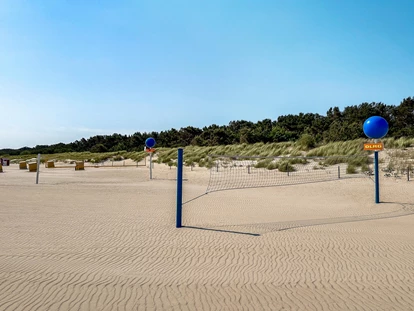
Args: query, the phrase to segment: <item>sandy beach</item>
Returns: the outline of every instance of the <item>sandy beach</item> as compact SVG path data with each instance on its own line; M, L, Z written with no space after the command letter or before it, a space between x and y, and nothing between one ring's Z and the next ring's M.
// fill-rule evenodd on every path
M176 168L156 164L150 181L148 167L87 167L85 171L76 171L71 168L40 169L40 184L35 184L36 173L21 170L14 164L5 168L0 175L0 236L0 311L32 310L318 310L414 310L414 181L381 177L381 204L374 203L374 184L371 178L363 178L296 185L221 191L205 194L210 172L204 168L184 168L183 197L183 228L175 229Z

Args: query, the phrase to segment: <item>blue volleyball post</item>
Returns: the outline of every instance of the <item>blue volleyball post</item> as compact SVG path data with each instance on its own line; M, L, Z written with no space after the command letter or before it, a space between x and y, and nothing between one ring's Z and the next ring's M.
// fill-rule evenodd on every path
M183 148L179 148L178 150L177 171L177 196L176 217L176 228L181 228L182 226L182 191L183 171Z
M375 151L374 154L374 164L375 182L375 203L380 203L379 194L379 176L378 159L378 151Z
M373 116L367 119L366 119L363 125L363 130L366 136L372 139L376 142L373 144L364 144L364 150L369 150L374 151L374 163L375 185L375 203L380 203L379 194L379 167L378 150L383 150L383 144L378 142L378 140L384 137L387 133L389 128L388 123L385 119L379 116Z

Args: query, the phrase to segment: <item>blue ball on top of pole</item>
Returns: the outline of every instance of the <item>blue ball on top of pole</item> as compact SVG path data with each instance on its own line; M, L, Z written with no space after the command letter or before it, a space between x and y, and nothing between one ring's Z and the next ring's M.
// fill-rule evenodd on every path
M367 119L366 119L363 125L363 130L366 136L372 139L378 139L382 138L387 134L389 129L388 122L383 118L379 116L373 116Z
M145 144L148 148L152 148L154 147L156 143L154 138L150 137L145 140Z

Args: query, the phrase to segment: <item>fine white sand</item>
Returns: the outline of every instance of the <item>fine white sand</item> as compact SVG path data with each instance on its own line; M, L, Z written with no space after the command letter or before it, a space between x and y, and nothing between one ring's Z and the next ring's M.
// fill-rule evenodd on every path
M265 188L222 191L205 194L210 173L205 168L184 168L183 228L175 229L176 169L157 164L153 171L154 180L150 180L148 167L87 167L85 171L76 171L72 168L41 169L39 185L35 184L36 174L18 169L18 165L11 165L0 176L0 310L242 310L414 310L414 181L381 177L381 204L374 204L374 182L367 178Z

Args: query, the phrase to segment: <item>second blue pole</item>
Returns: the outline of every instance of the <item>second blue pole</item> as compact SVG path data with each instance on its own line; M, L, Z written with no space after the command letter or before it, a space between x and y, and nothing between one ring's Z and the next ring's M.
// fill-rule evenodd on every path
M183 171L183 149L179 147L178 151L177 166L177 198L176 205L177 203L176 210L176 228L181 228L182 226L182 191Z
M380 202L379 195L379 177L378 160L378 151L375 151L374 156L374 161L375 185L375 203L379 203Z

